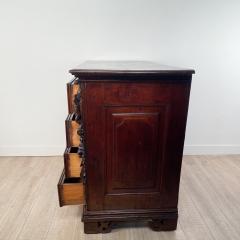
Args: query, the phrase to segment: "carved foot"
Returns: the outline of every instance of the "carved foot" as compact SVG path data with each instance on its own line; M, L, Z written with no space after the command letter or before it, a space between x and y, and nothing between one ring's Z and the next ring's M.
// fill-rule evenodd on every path
M153 220L149 222L149 224L150 228L155 231L171 231L176 230L177 226L177 219L151 219Z
M103 233L107 233L111 232L112 228L112 222L84 222L84 232L88 234Z

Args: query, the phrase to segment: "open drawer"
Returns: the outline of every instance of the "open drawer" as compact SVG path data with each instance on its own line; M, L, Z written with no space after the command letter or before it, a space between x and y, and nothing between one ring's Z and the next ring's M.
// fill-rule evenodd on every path
M66 131L66 137L67 145L68 147L73 146L74 146L78 147L80 144L80 137L78 133L78 131L80 128L80 123L79 125L80 120L80 116L78 114L74 113L71 114L70 113L65 121Z
M78 79L76 78L71 81L72 82L67 83L67 89L68 103L68 107L69 113L77 112L76 96L80 91L80 84L78 83Z
M79 177L80 177L81 172L82 168L81 163L82 165L81 153L83 153L83 149L79 147L67 147L64 153L64 158L65 174L66 178Z
M58 186L59 203L60 207L61 207L65 205L75 205L82 204L84 200L84 197L83 184L80 177L78 178L67 178L66 179L64 169L63 171L59 181Z

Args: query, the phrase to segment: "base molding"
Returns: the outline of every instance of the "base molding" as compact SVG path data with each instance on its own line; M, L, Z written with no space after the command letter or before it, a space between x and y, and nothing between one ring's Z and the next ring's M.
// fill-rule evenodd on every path
M149 225L152 230L157 231L171 231L176 229L177 225L178 213L178 209L167 209L161 210L157 209L125 210L115 210L93 211L88 211L85 205L83 211L82 221L84 222L84 233L105 233L110 232L113 226L120 222L127 221L131 222L132 221L149 221Z

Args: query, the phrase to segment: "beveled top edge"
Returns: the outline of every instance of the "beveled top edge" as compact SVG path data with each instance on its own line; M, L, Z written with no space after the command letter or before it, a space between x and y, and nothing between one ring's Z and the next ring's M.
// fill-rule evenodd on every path
M69 72L77 77L82 77L86 78L96 76L115 76L122 75L120 76L143 75L163 75L167 74L180 75L191 75L196 72L192 69L187 69L168 66L159 64L154 62L146 61L86 61L77 67L70 70Z

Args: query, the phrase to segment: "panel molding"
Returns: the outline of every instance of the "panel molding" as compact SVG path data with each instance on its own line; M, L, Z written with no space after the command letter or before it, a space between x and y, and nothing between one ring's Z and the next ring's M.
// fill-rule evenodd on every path
M133 121L140 121L141 119L141 122L142 128L144 123L145 127L150 127L151 124L147 124L147 119L151 118L157 122L157 129L155 129L156 133L154 134L155 138L159 138L159 135L157 131L159 128L159 121L160 116L159 112L142 112L140 113L131 112L127 113L113 113L112 115L114 123L115 128L113 130L113 139L115 139L116 137L116 141L113 142L113 144L117 144L117 138L119 131L123 130L124 129L120 129L125 125L127 125ZM145 187L139 187L135 186L134 188L128 187L129 188L123 187L114 187L114 185L112 190L122 190L129 191L134 189L139 192L140 190L141 189L154 191L156 187L157 182L151 182L151 185L147 184L148 188L145 184ZM116 145L113 145L114 152L112 157L117 161L117 159L119 155L120 154L116 152L117 150ZM152 162L157 162L157 147L151 150L154 150L152 154L153 154L152 158L156 160ZM157 174L156 171L156 165L154 169L153 165L151 168L152 169L151 176ZM120 115L124 117L121 121L120 123L116 123L117 119ZM111 170L114 172L120 168L118 167ZM144 143L142 148L140 149L142 149L146 147ZM137 161L134 162L137 164ZM151 146L153 145L152 143Z
M149 126L151 126L155 121L155 123L152 127L157 127L153 132L153 137L158 139L156 149L153 151L154 157L153 163L157 163L157 165L152 167L153 169L158 169L158 171L156 170L156 176L154 178L155 180L148 187L146 184L141 186L137 186L133 188L130 185L128 188L124 187L118 187L111 184L106 186L105 187L105 196L110 196L117 195L122 193L127 194L134 194L142 189L141 194L155 194L161 192L162 178L161 169L163 169L164 161L164 154L163 154L166 138L166 133L168 128L166 124L169 116L169 104L157 104L155 105L140 106L132 105L118 105L104 106L105 110L106 122L111 121L105 126L110 126L110 129L105 129L106 132L108 132L106 140L106 145L108 149L112 145L113 149L111 150L107 150L107 155L106 159L110 159L106 162L109 164L105 166L105 177L108 179L112 179L107 181L108 182L114 183L112 176L118 176L110 172L106 173L106 169L113 169L110 171L114 171L112 164L113 164L111 159L114 155L116 150L115 147L116 141L114 141L111 145L111 141L117 136L116 127L118 128L124 125L127 120L131 122L135 119L143 123L152 122ZM161 155L161 161L159 162L155 158L159 158ZM159 136L163 136L160 141ZM163 134L162 134L158 131L163 131ZM119 181L115 179L115 181L120 183ZM146 134L148 131L145 131Z

